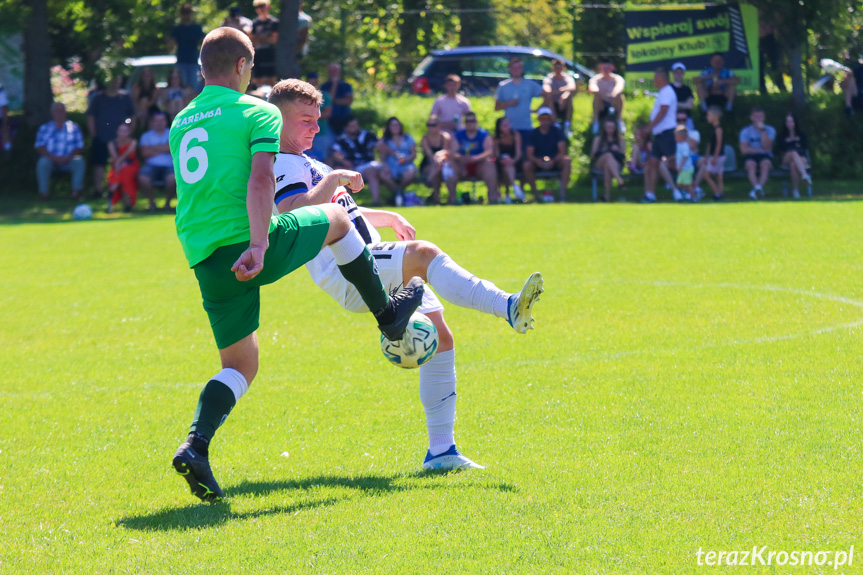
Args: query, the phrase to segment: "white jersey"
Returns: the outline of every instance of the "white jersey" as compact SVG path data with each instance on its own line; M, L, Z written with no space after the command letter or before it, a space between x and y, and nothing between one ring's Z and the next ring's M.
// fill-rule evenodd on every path
M331 172L332 168L304 154L300 155L285 153L278 153L275 160L274 173L276 181L275 205L285 198L296 194L307 193L321 181L325 175ZM339 203L344 207L357 230L367 245L375 244L381 241L380 234L363 215L351 194L344 186L337 186L330 202ZM315 283L326 290L331 281L343 281L330 247L324 247L318 255L306 265Z

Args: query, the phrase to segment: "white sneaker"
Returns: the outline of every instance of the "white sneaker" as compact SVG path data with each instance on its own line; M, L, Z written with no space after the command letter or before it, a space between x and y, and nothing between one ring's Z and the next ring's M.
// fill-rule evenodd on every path
M800 199L800 194L799 190L795 189L792 192L792 197L795 199Z
M446 451L434 457L429 450L422 464L423 470L433 470L478 469L485 469L485 467L476 463L464 456L457 450L454 444Z
M675 202L679 202L685 200L685 196L682 191L676 188L673 191L673 199Z
M807 173L806 175L802 176L802 179L803 181L811 184L812 180L811 175Z
M451 166L449 162L444 162L441 173L444 181L449 181L454 175L454 171Z
M512 198L508 195L506 197L505 195L504 202L506 204L512 204L513 202Z
M757 190L756 189L752 189L749 193L749 198L756 201L759 199Z
M526 334L529 329L534 329L534 319L531 314L533 304L538 301L540 294L544 292L542 275L538 272L533 272L526 281L522 289L518 294L514 294L510 296L508 304L508 322L518 334Z
M518 200L523 201L525 198L525 194L519 184L515 183L513 185L513 190L514 194Z

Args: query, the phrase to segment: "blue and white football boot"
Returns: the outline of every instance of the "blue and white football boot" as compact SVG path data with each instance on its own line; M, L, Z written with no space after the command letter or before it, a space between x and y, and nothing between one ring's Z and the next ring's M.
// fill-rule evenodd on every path
M448 450L434 457L429 450L422 465L424 470L445 470L468 469L485 469L485 467L474 462L461 454L453 443Z
M526 334L529 329L534 329L534 319L530 313L535 302L539 301L540 294L544 292L542 275L538 272L535 272L529 276L522 289L519 293L510 296L508 306L508 322L517 333Z

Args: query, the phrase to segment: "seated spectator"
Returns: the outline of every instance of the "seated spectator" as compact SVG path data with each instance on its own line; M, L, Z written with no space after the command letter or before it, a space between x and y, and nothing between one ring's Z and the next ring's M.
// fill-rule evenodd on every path
M489 203L497 203L497 173L494 164L494 149L491 136L487 131L479 127L475 112L469 112L464 116L465 128L457 131L453 140L453 148L450 155L454 176L446 180L447 187L449 192L449 203L454 206L457 202L456 193L457 183L462 180L480 178L487 184Z
M416 156L416 144L414 138L409 134L405 133L402 123L396 117L392 117L387 120L382 137L378 142L376 147L380 158L384 162L386 169L381 170L380 177L383 184L393 191L395 205L401 207L404 203L404 192L407 188L416 178L416 167L414 163Z
M137 200L137 177L139 169L139 164L136 151L137 143L131 136L130 124L124 123L117 126L116 139L108 142L108 149L110 161L110 168L108 174L108 180L110 196L108 209L108 213L112 213L114 208L122 198L125 211L131 211Z
M446 77L444 88L446 93L436 98L430 113L436 115L441 123L441 129L453 134L463 127L461 122L467 113L471 111L471 105L469 99L458 93L461 85L460 77L455 74L451 74Z
M741 82L740 78L735 76L731 70L724 67L724 55L720 52L715 52L711 58L711 68L705 69L699 76L695 77L694 81L702 110L706 112L709 107L716 106L730 112L736 95L737 85Z
M348 117L343 133L337 137L331 150L332 154L330 162L331 167L352 170L361 173L371 195L374 206L380 206L380 183L379 176L383 167L381 163L375 160L374 152L377 142L377 138L373 133L361 128L358 120L352 117Z
M238 6L229 7L229 13L220 26L234 28L243 32L248 36L251 37L253 24L251 19L250 19L242 15L242 9Z
M537 193L535 172L540 171L560 170L561 171L559 185L559 201L564 202L566 198L566 190L568 186L571 167L571 161L567 153L567 142L562 130L553 125L552 110L547 107L541 107L537 112L540 125L532 131L523 168L525 179L533 194L535 199L539 201ZM554 202L553 192L547 191L543 198L543 202Z
M777 144L779 150L782 154L782 164L791 167L792 194L794 198L800 198L799 183L801 179L807 183L811 183L811 177L807 171L807 155L808 145L806 134L799 130L796 118L792 113L787 113Z
M616 117L609 115L603 121L600 134L594 138L591 150L591 158L594 168L603 172L605 192L603 200L607 202L611 202L611 190L612 180L616 180L620 191L625 190L625 183L621 174L626 158L626 146L625 141L619 130L619 126Z
M588 85L588 90L593 96L593 115L592 134L597 135L600 129L599 118L611 113L621 119L619 126L621 133L625 133L625 126L622 120L623 116L625 80L619 75L613 73L614 67L610 59L604 58L599 62L600 73L590 78Z
M688 131L685 125L681 124L675 128L674 133L676 145L675 150L675 155L673 159L673 168L677 173L676 184L674 196L674 201L682 201L686 199L694 201L695 197L693 186L694 164L692 157L692 152L689 143L689 138Z
M152 213L156 211L154 184L164 185L166 196L163 211L171 212L171 201L176 192L176 183L172 157L169 145L169 132L166 115L162 112L155 112L150 119L149 130L140 137L140 155L144 162L138 176L138 182L149 202L148 211Z
M750 116L752 124L741 130L739 138L741 153L745 162L744 166L750 182L753 187L749 194L750 199L756 200L764 196L763 187L766 183L772 166L772 148L777 134L773 127L765 124L765 112L757 107L752 109Z
M448 172L447 176L452 177L452 169L449 163L449 156L452 145L452 138L449 132L442 130L442 124L436 114L432 114L429 118L427 124L427 131L420 142L424 154L420 167L420 171L428 184L433 188L430 198L431 203L436 204L440 203L440 187L444 179L444 166Z
M545 105L555 111L555 120L563 123L564 132L567 137L571 134L572 108L573 99L577 93L577 85L574 78L566 72L564 61L555 58L552 62L552 72L543 79L543 90L545 94Z
M170 121L181 111L185 108L194 96L194 91L190 88L183 85L182 76L178 68L174 68L171 73L168 80L168 85L163 89L162 100L163 105Z
M141 71L140 76L132 86L131 91L131 96L135 105L136 117L141 126L153 111L158 110L158 101L159 91L156 85L152 69L148 67L144 67Z
M708 109L707 120L711 128L704 156L698 161L698 174L696 180L696 187L704 178L711 188L714 202L723 200L724 184L724 170L726 158L724 152L725 143L723 129L720 124L723 112L721 108L715 106Z
M516 172L520 169L522 162L522 153L523 145L521 141L521 134L517 131L513 130L508 119L504 116L497 119L493 141L494 151L498 169L498 177L505 187L505 203L510 204L512 200L509 195L509 186L512 186L513 192L517 200L521 201L525 200L525 194L516 180Z
M632 174L639 174L643 173L644 167L651 153L652 141L652 133L646 125L642 124L636 127L634 134L634 141L630 156L629 169Z
M47 200L51 175L56 172L71 173L72 177L72 198L76 200L81 198L86 165L83 155L84 142L80 127L72 121L67 120L67 114L65 105L56 101L51 108L52 121L45 123L39 128L34 146L40 157L37 162L37 169L38 192L40 200Z
M845 75L840 84L845 100L846 114L851 118L854 114L855 109L859 110L863 110L863 93L860 92L863 87L863 64L859 64L851 68L845 68Z

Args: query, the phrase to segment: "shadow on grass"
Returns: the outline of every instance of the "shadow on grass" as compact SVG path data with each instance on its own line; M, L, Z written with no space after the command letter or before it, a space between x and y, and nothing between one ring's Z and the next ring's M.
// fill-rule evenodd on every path
M132 529L146 531L160 531L209 528L218 526L230 521L239 521L269 515L291 515L303 510L333 505L351 498L353 494L302 501L248 512L232 512L230 498L244 496L259 496L288 491L314 498L314 490L321 488L344 488L352 490L362 496L377 496L420 489L453 488L452 484L440 482L440 478L451 474L455 475L461 472L427 471L411 474L381 475L363 475L354 477L336 476L319 476L296 480L246 481L226 489L226 500L213 504L194 504L178 508L167 508L148 514L125 517L118 520L117 525ZM477 485L457 485L456 487L476 487L506 491L516 491L515 487L502 482L483 482Z

